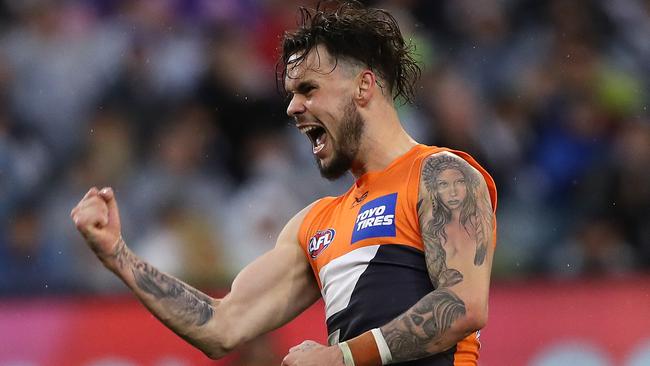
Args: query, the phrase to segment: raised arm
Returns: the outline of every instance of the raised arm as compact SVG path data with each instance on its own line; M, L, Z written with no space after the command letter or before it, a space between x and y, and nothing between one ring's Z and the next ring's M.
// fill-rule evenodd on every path
M300 223L308 208L304 209L289 221L279 236L275 248L260 257L240 272L234 281L230 293L221 299L215 299L164 273L137 257L127 246L121 236L118 208L113 191L109 187L99 191L93 187L72 211L71 216L77 228L104 265L121 279L147 308L170 329L214 360L223 356L239 344L287 323L319 298L320 294L309 265L297 241L297 234Z
M423 163L419 193L418 212L428 271L435 290L424 297L402 315L381 328L394 362L400 362L424 357L445 351L472 333L484 327L487 321L489 281L494 250L493 235L494 214L485 180L477 170L459 156L446 152L441 152L428 157Z

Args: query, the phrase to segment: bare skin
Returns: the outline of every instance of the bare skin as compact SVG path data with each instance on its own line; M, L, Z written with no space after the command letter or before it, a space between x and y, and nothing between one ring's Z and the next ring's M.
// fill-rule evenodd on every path
M276 247L256 260L239 273L233 283L231 292L222 299L215 299L170 276L163 274L131 252L121 237L119 212L114 193L110 188L99 189L92 187L72 211L71 216L77 228L84 237L87 243L104 265L122 279L144 305L170 329L213 359L222 357L236 346L282 325L294 318L319 298L320 293L304 255L296 240L298 227L306 210L296 215L286 226L278 238Z
M215 299L170 276L163 274L131 252L121 236L119 212L114 192L109 188L99 189L92 187L70 214L89 246L105 266L119 277L148 309L170 329L212 358L220 358L240 344L287 323L318 299L320 292L308 262L297 239L299 226L311 206L307 207L290 220L278 237L275 248L257 259L238 274L228 295L221 299ZM432 226L435 188L427 184L432 174L423 167L419 211L427 265L432 282L437 288L401 316L381 328L395 359L404 360L442 352L485 324L489 278L493 247L484 234L489 230L486 226L492 219L485 183L472 195L481 206L469 223L470 235L460 236L450 227L444 238ZM388 164L411 149L416 143L402 128L388 91L381 88L373 71L339 60L337 68L325 48L319 46L317 52L312 51L303 63L289 67L286 88L292 97L287 112L295 121L298 128L318 126L326 130L325 144L315 154L320 164L326 166L335 160L337 148L342 145L339 132L346 116L341 106L349 106L373 128L366 128L358 141L358 149L349 169L356 178L367 172L383 170ZM338 346L325 346L312 341L306 341L290 350L281 365L343 366L343 356ZM453 311L441 311L441 304L450 304ZM447 253L449 246L458 247L456 253ZM429 158L435 163L437 154Z

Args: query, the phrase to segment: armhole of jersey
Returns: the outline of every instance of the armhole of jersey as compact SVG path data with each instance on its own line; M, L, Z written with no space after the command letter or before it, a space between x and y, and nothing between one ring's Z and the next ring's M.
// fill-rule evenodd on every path
M314 202L311 207L303 218L298 231L298 241L306 256L308 257L309 255L307 246L309 241L308 232L309 227L314 218L318 213L320 208L324 204L336 198L332 197L324 197Z

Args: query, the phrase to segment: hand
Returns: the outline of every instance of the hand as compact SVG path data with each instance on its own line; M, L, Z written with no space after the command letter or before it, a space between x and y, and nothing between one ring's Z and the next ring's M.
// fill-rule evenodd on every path
M77 229L84 238L89 246L105 265L109 266L110 260L113 257L121 237L121 229L119 213L113 190L110 188L103 188L100 192L96 187L92 187L76 206L72 210L70 215Z
M342 352L338 346L325 346L311 340L307 340L300 344L291 348L288 355L283 359L282 366L344 366Z

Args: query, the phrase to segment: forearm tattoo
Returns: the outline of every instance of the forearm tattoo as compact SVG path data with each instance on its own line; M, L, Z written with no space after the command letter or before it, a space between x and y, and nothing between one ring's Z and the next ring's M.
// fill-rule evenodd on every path
M466 314L465 304L451 291L447 289L440 289L432 292L425 296L411 309L385 326L381 329L391 353L394 361L398 362L412 360L430 355L428 349L446 330L450 328L454 321Z
M421 227L427 269L435 290L424 297L402 315L381 329L393 356L393 360L398 362L411 360L431 355L430 350L438 343L445 332L450 329L455 321L466 314L466 304L449 288L462 282L465 276L458 270L447 266L448 250L447 246L451 233L466 233L464 240L455 240L464 243L468 241L474 244L473 266L481 266L485 264L492 225L492 212L489 197L481 185L482 176L460 158L443 154L429 157L424 163L422 171L422 184L425 189L421 191L421 197L417 204L417 211Z
M118 266L122 269L130 267L137 287L145 293L164 303L165 309L170 314L163 314L159 312L153 313L159 318L172 318L182 324L200 326L205 324L214 316L214 310L211 298L177 279L160 272L154 267L140 260L127 249L124 241L120 239L114 255Z

